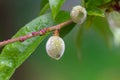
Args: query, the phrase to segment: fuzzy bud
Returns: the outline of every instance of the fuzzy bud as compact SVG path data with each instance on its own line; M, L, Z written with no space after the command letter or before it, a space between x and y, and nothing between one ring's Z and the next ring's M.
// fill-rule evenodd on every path
M87 16L87 12L85 8L79 5L74 7L73 8L71 11L70 15L73 21L73 22L81 24L85 21Z
M59 60L62 56L64 52L65 48L65 44L63 40L63 39L58 36L51 36L48 40L46 44L46 50L48 55L52 58L56 60Z

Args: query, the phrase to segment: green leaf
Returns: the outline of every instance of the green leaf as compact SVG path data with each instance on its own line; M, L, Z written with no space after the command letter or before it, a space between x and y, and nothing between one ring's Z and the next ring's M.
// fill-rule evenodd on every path
M2 52L0 56L0 80L9 80L9 79L16 69L17 68L32 54L42 41L43 39L44 41L45 37L49 34L47 34L43 36L37 36L33 38L27 40L23 42L17 42L10 44L9 44L6 46L5 47ZM29 23L19 30L13 38L22 36L26 34L28 34L32 32L37 31L48 26L51 26L56 24L53 20L51 14L52 13L47 13L49 14L46 14L37 18ZM65 21L65 20L69 18L62 18L64 19L60 19L59 22ZM67 17L68 15L69 14L65 13L61 15L61 17L66 15Z
M41 10L39 14L39 16L43 14L48 11L50 7L49 4L50 3L46 3L45 5Z
M87 8L87 11L88 15L98 16L105 17L104 13L101 9L97 8L93 7L95 8Z
M0 80L8 80L10 76L14 71L16 68L22 64L24 60L28 58L29 55L30 57L30 55L37 47L40 43L46 36L46 35L44 36L38 36L27 40L21 43L22 42L17 42L7 45L3 50L1 55L0 56ZM51 14L47 14L43 16L41 16L39 17L34 20L28 24L26 25L21 29L20 29L14 37L14 38L17 37L27 34L32 32L37 31L47 26L52 26L54 24L52 19Z
M85 0L86 5L87 9L89 7L98 7L102 5L111 1L112 0Z
M41 9L50 1L46 0L41 0L40 5L40 9Z
M80 5L85 6L85 0L80 0Z
M84 24L85 28L88 29L90 28L94 20L94 17L96 16L87 16L86 22Z
M54 20L55 18L59 12L59 11L61 7L65 1L66 0L49 0L50 7L52 11L52 15Z
M110 29L109 25L106 19L107 18L97 17L94 19L93 27L95 31L96 30L103 38L108 45L109 46L111 46L112 33Z
M77 28L78 32L77 30L76 41L76 45L78 57L80 55L81 51L80 52L82 44L85 32L88 31L88 30L92 24L93 22L94 17L92 16L88 16L86 20L87 21L82 24L83 25L78 25L78 30ZM84 44L83 43L83 45L84 45Z
M105 17L104 12L103 13L102 9L99 8L100 6L111 1L112 0L85 0L85 4L87 11L88 15L99 16L101 17Z

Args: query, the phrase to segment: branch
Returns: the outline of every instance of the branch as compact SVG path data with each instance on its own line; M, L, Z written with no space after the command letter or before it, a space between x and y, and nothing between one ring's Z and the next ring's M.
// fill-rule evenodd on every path
M112 4L114 0L110 0L112 1L106 3L99 6L98 7L102 9L105 9L111 7L111 3Z
M111 0L111 1L100 6L99 7L99 8L104 9L105 9L107 13L114 11L116 11L120 13L120 3L119 5L120 1L120 0Z
M57 25L51 27L45 28L42 29L36 32L33 32L24 36L23 36L16 38L9 39L4 41L0 42L0 47L4 46L11 43L19 41L22 42L30 38L40 35L41 36L47 33L48 32L58 29L60 29L67 25L72 23L72 20L67 20L69 21L66 21Z

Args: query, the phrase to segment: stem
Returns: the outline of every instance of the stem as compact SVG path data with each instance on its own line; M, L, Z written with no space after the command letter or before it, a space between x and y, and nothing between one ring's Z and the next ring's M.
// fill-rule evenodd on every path
M120 13L120 0L111 0L111 1L100 6L98 6L99 8L104 9L106 9L104 10L108 13L114 11L116 11Z
M57 29L55 30L53 35L55 36L59 36L59 29Z
M60 29L67 25L72 23L72 22L71 18L70 20L64 22L57 25L46 28L44 28L36 32L33 32L29 34L19 37L10 39L0 42L0 47L1 47L8 44L19 41L22 42L26 40L27 39L40 35L41 36L48 32L58 29Z

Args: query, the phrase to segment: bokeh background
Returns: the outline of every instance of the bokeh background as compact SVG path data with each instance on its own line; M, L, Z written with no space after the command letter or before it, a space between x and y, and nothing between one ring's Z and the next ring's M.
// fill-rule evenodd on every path
M33 54L18 68L10 80L120 80L120 47L114 47L116 46L110 47L108 46L103 38L99 33L92 28L88 30L84 31L83 31L81 43L78 45L81 45L79 53L78 50L76 46L76 36L79 26L76 26L68 35L64 37L65 42L66 46L66 49L63 57L58 61L51 59L47 54L45 50L45 46L47 39L43 41ZM0 0L0 40L11 38L20 28L33 19L37 17L41 8L41 0ZM63 5L62 9L69 11L74 5L80 4L80 0L67 0L67 2Z

